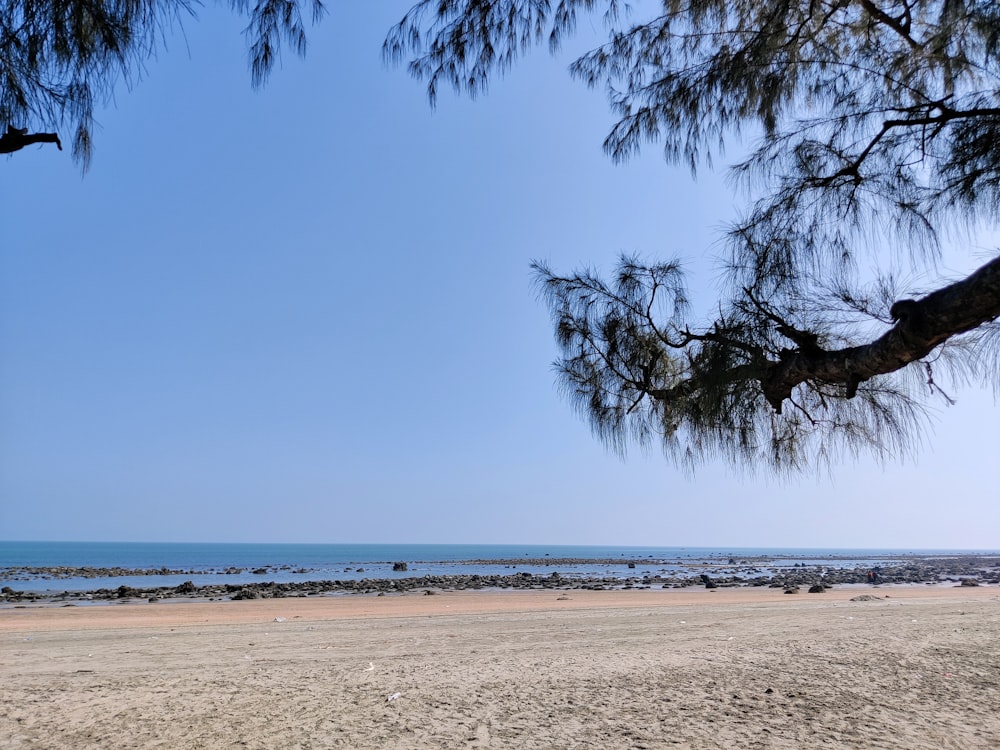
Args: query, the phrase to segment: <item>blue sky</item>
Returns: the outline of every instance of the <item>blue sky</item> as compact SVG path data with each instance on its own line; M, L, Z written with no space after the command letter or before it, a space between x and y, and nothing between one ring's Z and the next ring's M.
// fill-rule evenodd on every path
M445 94L432 112L421 84L380 62L381 40L408 3L336 3L320 27L312 29L307 59L287 58L262 91L251 91L239 19L210 6L150 64L145 79L100 112L93 169L83 178L67 154L45 145L0 162L0 539L183 541L420 542L938 548L1000 548L1000 436L992 393L961 389L957 406L941 409L925 448L914 461L882 468L867 461L838 465L831 476L784 480L741 477L724 465L704 465L691 480L654 453L619 459L605 451L558 393L550 363L556 355L548 317L532 286L528 263L539 258L564 271L586 265L609 269L622 251L684 258L697 300L710 305L719 228L738 206L722 175L668 167L654 147L628 165L614 166L599 149L611 119L603 94L587 90L565 73L573 47L555 59L538 49L476 102Z

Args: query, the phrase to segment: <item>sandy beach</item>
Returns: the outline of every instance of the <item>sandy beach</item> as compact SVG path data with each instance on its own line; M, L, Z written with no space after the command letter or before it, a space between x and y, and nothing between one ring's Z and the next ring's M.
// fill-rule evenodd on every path
M1000 587L898 587L834 589L818 595L785 595L774 589L529 592L443 592L436 595L354 596L237 601L10 608L0 612L0 748L998 748L1000 735ZM850 602L862 592L884 597L877 601Z

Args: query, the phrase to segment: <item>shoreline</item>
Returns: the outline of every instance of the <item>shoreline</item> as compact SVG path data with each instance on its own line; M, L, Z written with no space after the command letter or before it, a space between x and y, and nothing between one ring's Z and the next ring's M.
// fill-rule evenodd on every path
M785 590L829 588L846 585L952 584L970 587L1000 585L1000 555L888 555L883 566L839 568L829 566L834 557L817 563L814 558L781 557L789 565L761 567L761 559L749 558L688 562L686 572L653 570L667 561L622 559L614 562L618 575L567 575L554 571L548 574L517 572L501 575L455 574L322 580L227 582L195 584L191 579L172 586L125 585L78 590L32 589L37 580L25 581L16 589L9 584L0 589L0 609L27 604L87 604L142 599L152 603L168 600L240 600L318 597L334 595L384 595L429 592L502 590L525 591L536 590L559 591L603 590L768 588ZM528 562L553 567L569 564L610 565L607 559L547 558ZM96 571L120 570L132 576L133 569L57 568L37 568L65 574L84 572L82 578ZM160 575L164 569L150 569L142 575ZM469 560L463 564L480 565L483 560Z
M384 566L415 565L490 566L509 568L524 566L543 567L586 566L629 567L670 566L686 568L709 567L775 567L774 562L810 561L810 565L821 566L862 559L869 561L899 564L909 561L968 561L1000 566L1000 552L874 552L860 551L856 554L817 551L813 553L784 553L744 555L725 553L692 557L676 556L631 556L605 557L553 556L451 559L361 560L346 563L345 571L360 565ZM271 563L258 566L232 565L193 568L161 566L134 567L75 565L26 565L11 564L0 566L0 580L12 581L61 580L78 578L133 577L151 576L265 574L281 572L306 573L318 572L321 568Z
M244 600L207 600L178 599L151 604L139 601L87 606L63 605L48 603L0 608L0 633L14 633L101 629L181 627L199 625L233 625L274 622L276 627L325 621L439 617L499 614L571 612L613 610L662 610L696 608L729 609L899 606L919 602L1000 602L1000 587L940 584L932 585L856 586L829 589L821 594L787 594L783 589L761 588L630 590L514 591L509 590L449 591L427 594L366 595Z

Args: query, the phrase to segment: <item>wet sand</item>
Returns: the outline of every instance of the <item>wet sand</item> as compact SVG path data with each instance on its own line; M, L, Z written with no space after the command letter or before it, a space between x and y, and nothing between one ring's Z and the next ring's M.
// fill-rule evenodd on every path
M964 748L1000 748L1000 587L841 587L822 594L784 595L780 589L605 591L445 592L434 595L318 597L227 602L170 602L0 609L0 748ZM850 602L860 592L890 597L875 602Z

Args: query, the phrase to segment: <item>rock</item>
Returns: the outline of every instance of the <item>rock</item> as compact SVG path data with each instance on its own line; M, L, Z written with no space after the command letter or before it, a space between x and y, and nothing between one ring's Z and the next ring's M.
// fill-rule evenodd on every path
M196 588L191 580L188 580L179 585L175 588L175 592L179 594L188 594L196 592Z
M394 571L408 571L408 563L401 561L399 562L394 562L392 569Z
M700 577L703 582L706 589L713 589L717 587L717 584L711 580L711 578L706 574L701 574Z

